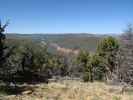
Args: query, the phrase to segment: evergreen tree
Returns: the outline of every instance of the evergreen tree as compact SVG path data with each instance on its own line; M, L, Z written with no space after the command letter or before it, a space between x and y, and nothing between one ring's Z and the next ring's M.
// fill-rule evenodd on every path
M6 26L7 28L8 23L7 23L3 25L2 24L0 20L0 70L1 78L4 73L3 69L6 69L4 68L5 66L4 65L6 61L6 59L8 55L9 54L5 54L5 48L6 50L5 41L6 37L4 33L5 31Z
M90 54L87 52L82 50L79 55L77 59L78 63L81 64L82 68L83 66L83 79L85 82L90 81L92 82L93 81L93 77L92 74L93 76L92 69L93 67L90 63Z
M97 54L101 57L102 57L105 64L105 67L107 71L106 75L107 77L105 78L110 79L112 78L112 74L115 69L116 65L116 61L117 57L116 56L119 49L119 44L117 40L113 37L106 37L108 38L104 38L100 43L98 46L97 50Z
M5 46L4 43L5 38L6 38L4 33L5 29L8 24L7 22L4 26L3 24L2 26L1 21L0 22L0 66L3 67L4 59L5 58L4 55Z

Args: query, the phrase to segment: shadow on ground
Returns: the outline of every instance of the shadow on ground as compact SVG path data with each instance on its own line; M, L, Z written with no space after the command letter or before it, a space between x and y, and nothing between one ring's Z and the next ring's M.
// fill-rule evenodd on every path
M25 91L29 91L33 92L35 87L30 86L26 85L27 86L14 86L16 87L12 86L0 86L0 93L6 95L16 95L21 94Z

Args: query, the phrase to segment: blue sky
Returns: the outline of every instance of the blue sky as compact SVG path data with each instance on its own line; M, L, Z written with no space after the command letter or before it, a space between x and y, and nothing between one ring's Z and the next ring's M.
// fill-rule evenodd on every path
M78 33L82 32L91 33L118 33L122 32L125 27L127 23L133 23L133 0L0 0L0 19L4 22L8 19L10 19L10 23L7 29L7 32L24 33Z

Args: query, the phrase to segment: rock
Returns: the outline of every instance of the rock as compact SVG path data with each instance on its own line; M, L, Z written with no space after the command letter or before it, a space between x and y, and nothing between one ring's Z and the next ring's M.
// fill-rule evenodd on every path
M23 92L21 93L23 94L30 94L34 91L28 90Z

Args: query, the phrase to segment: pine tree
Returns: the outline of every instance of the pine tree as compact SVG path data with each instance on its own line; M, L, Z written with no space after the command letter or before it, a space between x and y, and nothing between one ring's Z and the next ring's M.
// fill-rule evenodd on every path
M4 41L6 37L4 36L6 35L2 33L4 32L7 25L8 24L6 24L2 26L1 21L0 23L0 62L1 68L3 66L4 56L4 52L5 46L4 45Z
M100 43L98 46L97 50L97 54L101 57L102 57L104 62L106 66L105 67L107 71L106 75L107 77L105 78L110 79L112 79L112 74L115 69L116 65L116 59L117 57L116 56L119 49L119 44L117 40L113 37L106 37L108 38L104 38Z

